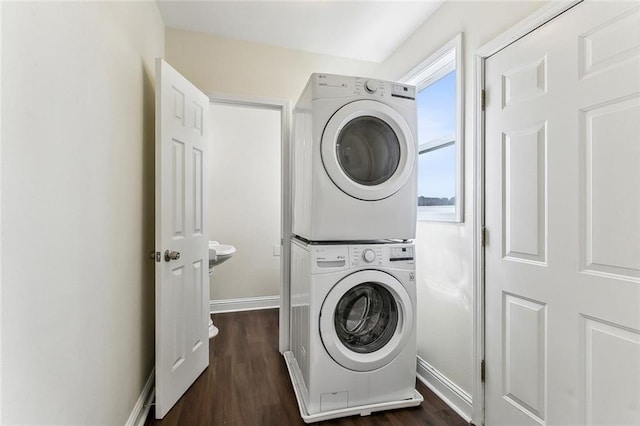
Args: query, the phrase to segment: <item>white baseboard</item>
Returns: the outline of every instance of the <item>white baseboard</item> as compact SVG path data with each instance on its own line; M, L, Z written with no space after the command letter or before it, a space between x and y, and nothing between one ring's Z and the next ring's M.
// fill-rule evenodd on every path
M418 356L417 359L417 377L423 383L464 419L465 421L470 422L472 413L472 397L428 363Z
M280 304L280 296L265 296L261 297L257 297L230 299L210 300L210 313L222 313L266 309L279 308Z
M151 372L135 405L125 425L128 426L144 426L148 414L152 405L153 399L155 396L155 366Z

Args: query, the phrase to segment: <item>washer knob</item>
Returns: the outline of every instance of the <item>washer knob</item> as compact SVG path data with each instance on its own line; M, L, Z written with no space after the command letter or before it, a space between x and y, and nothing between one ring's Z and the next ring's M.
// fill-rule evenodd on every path
M367 92L372 93L376 92L378 88L378 85L376 81L372 80L367 80L365 84L365 88Z
M363 260L368 263L370 263L374 261L376 257L375 252L371 249L367 249L363 251L362 256Z

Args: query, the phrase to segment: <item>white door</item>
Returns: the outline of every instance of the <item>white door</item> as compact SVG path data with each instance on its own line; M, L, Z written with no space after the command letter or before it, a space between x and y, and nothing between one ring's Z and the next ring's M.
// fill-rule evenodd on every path
M208 113L209 99L162 59L156 59L156 273L156 419L163 417L209 364L208 328L209 310L208 247L205 213L205 178L206 138L204 118Z
M637 2L586 2L575 7L486 60L486 123L485 191L487 239L486 256L486 425L566 424L640 425L640 9Z

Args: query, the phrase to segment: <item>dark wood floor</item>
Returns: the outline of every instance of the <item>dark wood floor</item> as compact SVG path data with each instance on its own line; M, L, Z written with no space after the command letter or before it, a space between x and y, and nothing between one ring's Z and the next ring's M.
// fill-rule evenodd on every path
M214 321L220 331L219 335L210 341L210 365L166 416L162 421L155 420L152 408L146 425L240 425L244 426L279 425L303 425L284 359L278 350L278 309L213 315ZM426 399L419 407L380 412L364 417L356 416L317 423L324 425L467 425L467 423L418 380L417 389Z

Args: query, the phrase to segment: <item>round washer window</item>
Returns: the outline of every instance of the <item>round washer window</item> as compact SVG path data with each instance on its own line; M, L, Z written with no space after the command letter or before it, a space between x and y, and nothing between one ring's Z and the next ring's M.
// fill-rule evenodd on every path
M360 116L350 121L339 133L336 146L336 151L340 167L351 179L360 184L368 186L378 185L388 180L397 170L400 160L400 143L397 136L391 127L381 119L371 116Z
M369 353L374 352L385 346L392 338L396 330L398 322L398 311L394 297L386 288L379 284L371 282L367 282L356 286L347 291L337 304L334 317L335 328L338 339L349 349L358 353Z

